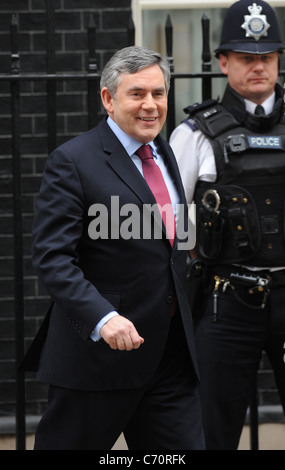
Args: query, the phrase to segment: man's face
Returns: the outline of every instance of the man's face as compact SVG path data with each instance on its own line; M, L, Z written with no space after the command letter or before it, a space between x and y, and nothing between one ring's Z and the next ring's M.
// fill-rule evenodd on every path
M227 55L220 54L219 59L221 71L228 76L228 80L229 84L234 90L245 98L254 102L260 104L273 93L278 76L278 59L279 55L278 51L262 55L258 55L231 51L227 53Z
M145 143L153 140L160 132L166 119L167 111L167 95L164 78L161 69L157 64L146 68L132 74L121 74L121 80L116 92L115 98L111 96L107 87L103 88L101 94L103 103L109 115L118 125L127 134L140 142Z

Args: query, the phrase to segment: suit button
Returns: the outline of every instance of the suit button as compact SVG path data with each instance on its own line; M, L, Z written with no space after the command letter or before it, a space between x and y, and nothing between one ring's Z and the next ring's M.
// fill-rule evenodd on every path
M169 295L166 299L166 301L169 305L170 304L172 303L174 299L173 300L173 296Z

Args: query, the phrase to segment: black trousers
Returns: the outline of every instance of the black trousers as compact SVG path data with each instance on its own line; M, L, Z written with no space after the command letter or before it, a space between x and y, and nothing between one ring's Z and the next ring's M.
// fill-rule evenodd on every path
M249 308L236 298L231 288L227 288L225 292L219 291L217 315L213 314L213 296L211 291L208 297L201 316L196 322L195 331L196 343L201 380L200 388L204 429L206 441L206 448L210 450L232 450L237 448L244 423L247 409L259 366L262 353L265 350L273 369L283 408L285 411L285 287L279 287L271 289L265 309L256 308L261 304L263 294L249 295L247 288L240 288L238 294L242 300L251 303L254 308Z
M204 449L205 445L201 422L201 413L197 381L193 371L179 315L174 315L168 341L163 359L150 383L142 389L136 390L90 391L69 390L52 386L49 392L49 405L40 422L35 436L35 450L110 450L119 436L123 431L129 450L168 449L178 450Z

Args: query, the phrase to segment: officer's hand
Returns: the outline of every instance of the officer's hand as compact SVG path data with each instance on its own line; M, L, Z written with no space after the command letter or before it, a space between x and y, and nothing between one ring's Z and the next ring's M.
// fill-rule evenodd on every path
M107 342L112 349L126 350L129 351L133 349L138 349L144 340L138 333L133 323L124 317L120 315L116 315L106 322L101 329L100 332L101 337Z

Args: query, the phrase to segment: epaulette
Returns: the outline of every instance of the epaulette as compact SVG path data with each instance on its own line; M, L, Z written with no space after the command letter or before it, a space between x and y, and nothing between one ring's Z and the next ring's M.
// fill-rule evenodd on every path
M193 131L197 130L198 128L196 124L196 123L195 119L191 118L188 118L182 121L182 123L184 123L188 125L192 130Z
M189 117L184 121L194 131L198 129L201 131L207 136L211 138L215 138L222 133L223 133L238 126L239 124L238 120L217 100L210 99L200 103L196 103L184 109L184 111L190 113Z
M197 112L202 111L202 110L210 107L218 103L218 100L210 99L209 99L202 102L198 102L188 106L189 107L184 108L183 111L190 116L194 116Z

